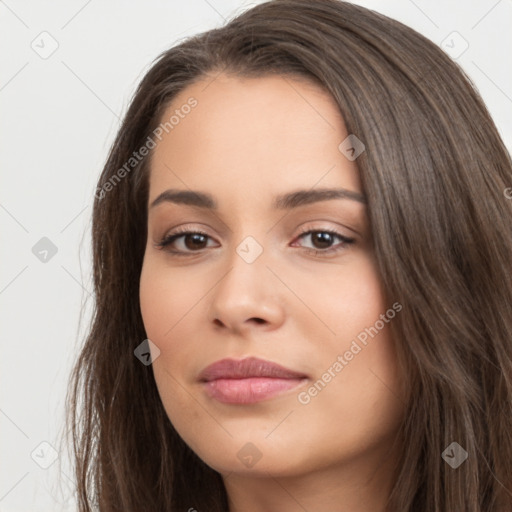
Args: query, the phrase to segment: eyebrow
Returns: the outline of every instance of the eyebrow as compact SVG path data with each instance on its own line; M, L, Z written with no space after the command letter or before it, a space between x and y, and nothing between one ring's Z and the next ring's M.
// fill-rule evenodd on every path
M337 199L347 199L366 204L366 198L360 193L341 188L331 189L323 188L325 189L299 190L281 195L275 197L271 207L275 209L287 210L322 201ZM194 206L212 210L218 210L218 204L211 194L198 191L169 189L163 192L151 203L150 208L153 208L160 204L167 202Z

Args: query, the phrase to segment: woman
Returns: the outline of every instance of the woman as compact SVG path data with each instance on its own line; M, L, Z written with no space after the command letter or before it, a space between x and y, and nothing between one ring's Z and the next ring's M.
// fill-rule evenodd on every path
M74 372L69 402L81 512L95 505L102 511L243 511L278 510L494 512L512 510L512 258L512 204L505 193L512 184L512 162L482 101L460 69L433 43L401 24L375 12L337 0L275 0L254 7L218 29L193 37L162 54L139 85L98 183L93 218L93 239L96 306L93 324Z

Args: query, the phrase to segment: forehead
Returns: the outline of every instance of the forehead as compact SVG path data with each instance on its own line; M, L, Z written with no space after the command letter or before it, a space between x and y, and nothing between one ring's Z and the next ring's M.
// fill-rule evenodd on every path
M360 192L360 182L355 162L348 160L337 147L348 135L341 115L333 98L317 85L290 77L274 76L248 79L225 75L206 78L187 87L175 98L163 114L160 122L168 124L151 156L150 185L150 203L166 189L210 190L217 196L232 200L236 197L248 201L264 196L268 198L285 191L321 187L339 187Z

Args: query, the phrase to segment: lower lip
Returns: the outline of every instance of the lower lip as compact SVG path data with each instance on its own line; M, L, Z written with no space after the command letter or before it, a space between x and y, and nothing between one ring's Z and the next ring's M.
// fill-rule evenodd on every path
M280 394L285 391L292 389L303 383L307 379L287 379L277 378L251 377L253 378L233 379L218 379L204 383L206 393L211 397L223 403L238 404L250 404L265 400Z

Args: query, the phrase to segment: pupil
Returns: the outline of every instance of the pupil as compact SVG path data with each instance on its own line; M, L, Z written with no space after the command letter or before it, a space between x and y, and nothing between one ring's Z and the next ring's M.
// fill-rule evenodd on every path
M201 234L195 234L191 235L187 235L185 238L185 244L189 250L190 249L198 248L197 245L201 245L202 241L204 243L205 236ZM193 241L191 245L186 242L192 239Z
M331 235L332 234L328 233L317 232L317 233L313 235L313 239L317 239L320 243L321 248L324 248L329 246L332 241L331 239Z

